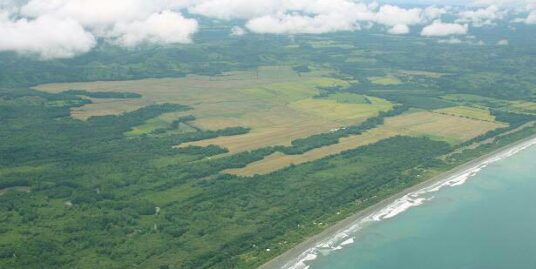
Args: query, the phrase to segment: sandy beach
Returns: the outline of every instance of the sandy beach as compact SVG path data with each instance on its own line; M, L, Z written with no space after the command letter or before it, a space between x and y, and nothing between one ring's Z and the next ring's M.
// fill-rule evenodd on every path
M419 206L422 202L419 197L420 194L438 191L442 187L461 185L470 177L477 173L481 169L489 164L512 155L532 145L536 144L536 135L529 137L498 149L432 178L411 187L357 213L331 226L320 233L313 236L259 267L259 269L274 269L278 268L293 269L308 268L303 262L314 259L318 253L319 249L329 246L333 250L341 248L347 243L353 243L353 239L348 235L357 231L363 223L367 222L380 221L394 216L414 206Z

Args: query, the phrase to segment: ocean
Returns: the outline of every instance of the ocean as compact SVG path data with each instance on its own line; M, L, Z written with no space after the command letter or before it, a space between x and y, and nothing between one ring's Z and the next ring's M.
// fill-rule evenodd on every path
M361 269L418 269L422 268L447 269L475 269L536 268L536 146L533 139L531 147L518 148L498 155L482 163L453 175L445 180L409 194L323 241L303 254L299 262L288 264L287 268L330 269L356 268Z

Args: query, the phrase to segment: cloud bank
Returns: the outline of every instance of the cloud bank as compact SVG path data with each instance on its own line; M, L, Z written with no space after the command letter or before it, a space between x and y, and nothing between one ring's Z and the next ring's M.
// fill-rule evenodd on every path
M44 59L72 57L89 51L99 42L106 42L120 46L131 48L147 43L160 44L187 43L193 42L194 35L199 31L197 16L220 20L239 20L243 22L231 29L230 35L237 36L249 33L270 34L318 34L341 31L355 31L375 26L389 34L398 35L410 34L413 29L419 29L422 36L437 37L467 34L470 27L480 27L488 25L494 25L497 21L505 19L512 9L518 16L516 22L536 25L536 0L475 0L469 1L471 7L461 9L442 6L432 6L421 8L404 8L391 4L382 4L359 0L150 0L0 0L0 51L12 51L22 54L36 55ZM449 14L450 22L443 22L443 16Z
M26 54L38 54L42 59L59 58L68 58L88 51L94 47L96 43L94 36L88 32L76 21L71 19L61 20L48 16L43 16L33 20L21 19L13 21L9 20L0 21L0 51L13 51Z
M505 14L505 10L501 10L497 5L491 5L486 8L482 8L475 10L469 10L463 11L458 14L459 20L458 18L457 22L462 23L471 23L474 27L479 27L487 25L493 25L496 20L504 19Z
M444 23L438 20L423 28L421 32L421 36L432 37L440 37L454 35L463 35L467 34L469 28L467 24L464 25L455 23Z
M524 23L529 24L536 24L536 10L533 10L528 16L527 18L523 20Z
M184 18L179 9L185 6L186 2L169 0L152 1L136 0L31 0L21 4L11 1L0 0L0 51L12 51L22 54L32 54L44 59L72 57L86 52L92 49L99 39L126 47L133 47L143 43L190 43L192 36L198 29L197 20Z

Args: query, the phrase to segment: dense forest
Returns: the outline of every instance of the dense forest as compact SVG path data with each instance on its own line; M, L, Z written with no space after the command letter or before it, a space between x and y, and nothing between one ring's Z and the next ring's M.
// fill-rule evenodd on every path
M411 36L403 40L385 35L359 34L298 35L291 39L283 36L271 38L255 35L233 38L219 29L210 29L192 45L124 50L104 44L94 51L74 59L43 61L0 52L0 97L0 268L254 268L332 224L393 194L465 162L536 133L536 112L525 107L512 109L512 101L536 101L536 60L533 49L535 43L522 43L509 50L496 46L448 45ZM273 146L232 154L222 147L176 146L184 143L220 137L248 134L251 130L246 125L214 130L195 128L191 133L168 132L196 120L188 106L177 104L154 104L124 114L92 117L84 121L71 118L71 109L91 103L91 98L139 99L140 94L119 92L92 92L81 89L50 93L34 90L32 86L43 83L74 81L121 80L162 77L180 77L188 74L213 75L271 65L289 65L298 73L308 73L320 64L330 66L334 76L350 81L350 86L342 89L321 89L318 98L323 98L336 91L384 98L396 104L393 109L346 128L293 140L289 146ZM399 135L314 161L288 167L269 174L243 177L220 173L227 169L244 167L276 152L295 155L339 142L342 138L363 133L383 124L385 119L413 111L430 110L463 105L468 103L489 110L494 119L508 125L458 144L452 144L426 136ZM164 113L186 112L166 127L138 136L124 135L133 128ZM400 76L400 85L373 84L368 77L388 75L393 70L420 70L447 74L439 77L416 76ZM319 39L347 42L370 58L352 62L344 61L353 48L339 47L313 48L309 43ZM510 40L520 39L529 31L520 27ZM502 34L482 33L482 39L493 40ZM467 100L468 96L479 96L476 100ZM459 100L448 96L463 96Z

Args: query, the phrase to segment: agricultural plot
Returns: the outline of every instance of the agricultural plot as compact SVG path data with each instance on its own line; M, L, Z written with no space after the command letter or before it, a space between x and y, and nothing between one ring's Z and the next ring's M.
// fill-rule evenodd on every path
M331 94L324 99L334 100L338 103L359 104L370 104L371 100L367 96L351 93L334 93L336 94Z
M510 101L476 95L470 94L451 94L440 97L443 99L450 101L455 102L461 105L470 105L475 106L475 105L487 107L491 107L505 111L517 113L529 113L533 114L536 113L536 103L530 101L524 100Z
M330 131L330 130L359 123L381 112L390 110L394 105L381 98L344 95L331 99L322 99L314 98L322 87L345 87L349 84L342 80L330 78L327 70L320 70L298 74L289 67L265 67L255 71L226 73L220 76L190 76L183 78L151 79L127 81L49 84L36 87L39 91L60 92L71 89L82 89L89 91L133 92L143 95L138 99L99 99L90 104L74 109L71 114L78 119L86 119L92 116L122 113L135 110L143 106L164 103L173 103L191 106L192 110L179 113L168 113L160 116L132 129L127 135L137 135L149 133L159 128L165 128L175 119L187 114L195 117L194 121L189 122L193 127L205 130L217 130L233 127L246 127L251 129L249 133L241 135L221 137L182 144L181 147L193 145L200 146L216 145L227 149L232 153L275 145L289 145L292 140ZM177 132L188 132L188 126Z
M184 112L179 112L165 113L155 118L151 119L147 121L143 124L135 127L130 131L125 134L129 136L133 136L140 135L150 133L162 128L166 128L170 126L175 119L189 115L189 110ZM180 133L193 132L197 130L185 124L180 124L174 131L174 133Z
M483 118L484 112L479 110L467 108L454 107L447 111L454 111L450 114L425 111L413 112L398 116L387 118L384 125L366 132L360 135L356 135L343 138L336 144L314 149L299 155L287 155L277 152L259 161L250 164L243 168L226 170L225 173L243 176L252 176L258 174L266 174L292 165L296 165L312 161L340 153L347 150L374 143L384 139L398 135L417 136L415 137L425 136L435 140L445 141L454 144L462 142L483 134L494 129L507 126L506 124L495 122L490 115L484 120L475 118L478 117Z
M319 40L317 41L310 41L309 44L314 48L335 48L348 49L352 49L356 47L354 45L342 42L339 42L331 40Z
M374 143L387 138L397 135L397 132L382 128L377 128L358 135L341 138L339 143L332 145L314 149L299 155L288 155L278 152L272 154L259 161L254 162L243 168L233 169L229 169L223 172L225 173L243 176L249 176L265 174L287 167L291 165L296 165L320 159L328 156L335 155L347 150Z
M392 118L386 119L384 128L395 130L401 134L413 136L427 136L433 139L446 141L452 144L460 143L497 128L506 127L507 125L503 123L478 120L454 115L449 115L425 111L421 111L398 116Z
M398 77L391 75L387 75L382 77L374 76L366 78L370 81L370 82L374 84L386 86L391 85L398 85L402 83L402 82Z
M493 98L470 94L450 94L448 95L441 96L441 100L442 99L455 102L464 105L464 104L479 105L503 106L505 106L508 104L508 101Z
M472 107L462 106L458 106L456 107L452 107L441 109L435 110L435 112L448 115L452 115L457 116L473 119L492 122L495 121L495 117L486 109Z
M536 102L522 101L511 101L510 104L509 108L515 111L517 111L523 113L531 113L535 114L536 112Z
M443 76L448 75L444 73L431 72L429 71L409 70L400 70L399 69L398 74L406 76L419 76L431 78L435 79L440 78Z

